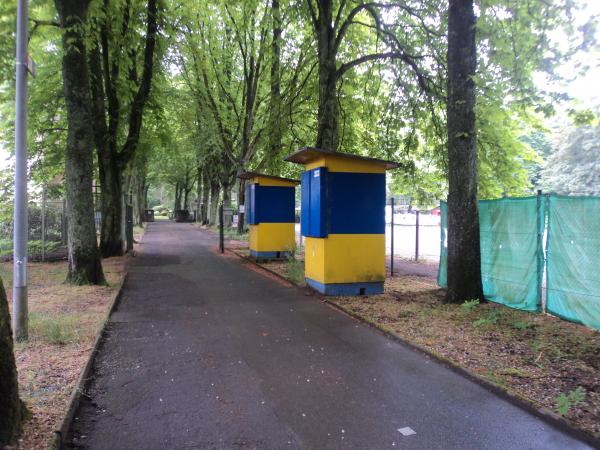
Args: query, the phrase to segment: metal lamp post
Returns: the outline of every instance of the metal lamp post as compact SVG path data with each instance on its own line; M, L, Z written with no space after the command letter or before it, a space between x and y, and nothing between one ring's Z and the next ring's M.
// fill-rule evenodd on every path
M27 340L28 334L27 275L28 233L27 186L27 82L28 60L27 49L28 19L27 0L19 0L17 15L16 70L16 108L15 131L15 184L14 223L13 268L13 315L12 326L14 339L18 341Z

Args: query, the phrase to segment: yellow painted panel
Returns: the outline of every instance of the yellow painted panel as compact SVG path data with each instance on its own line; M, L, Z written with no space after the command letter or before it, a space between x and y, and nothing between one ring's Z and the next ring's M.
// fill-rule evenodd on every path
M305 164L305 170L311 170L320 167L324 167L326 166L325 157L321 157L314 160L309 163Z
M251 249L255 249L258 245L258 225L249 225L249 248Z
M385 280L385 234L330 234L326 240L325 247L325 283L375 282Z
M278 186L293 187L299 184L291 181L272 179L272 178L256 176L250 180L253 185L257 183L263 186Z
M325 272L324 268L325 260L325 243L326 239L310 237L305 237L305 277L321 283L325 283L324 276Z
M326 238L322 239L314 238L306 238L305 245L305 276L321 283L344 283L385 281L385 238L383 234L331 234Z
M381 163L369 161L363 161L350 158L346 158L342 156L326 155L315 160L305 165L305 170L311 170L318 167L327 167L330 172L346 172L369 173L385 173L386 171L385 166Z
M257 225L250 225L249 240L250 249L259 252L293 251L295 248L295 223L261 223Z

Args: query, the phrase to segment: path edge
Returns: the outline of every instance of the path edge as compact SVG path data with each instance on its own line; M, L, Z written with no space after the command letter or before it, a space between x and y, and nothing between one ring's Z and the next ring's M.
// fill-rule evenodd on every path
M121 280L117 291L113 296L108 310L105 316L103 323L98 332L95 339L94 345L86 364L80 374L76 384L71 394L69 402L69 406L62 420L59 428L53 431L53 435L48 445L48 450L62 450L64 441L79 405L93 366L94 361L104 337L110 317L118 305L122 296L124 286L128 278L129 274L126 272Z
M319 293L308 286L300 286L278 273L263 266L251 258L241 254L232 249L225 249L230 253L260 268L269 274L274 275L288 283L291 287L301 290L309 289L313 297L342 313L347 315L360 322L365 324L393 340L410 349L426 356L445 367L474 382L512 404L529 412L543 421L594 448L600 449L600 436L579 428L571 421L557 414L545 407L540 406L530 399L508 391L497 384L477 374L472 372L443 356L418 344L410 342L381 327L376 323L365 318L327 299L327 297Z

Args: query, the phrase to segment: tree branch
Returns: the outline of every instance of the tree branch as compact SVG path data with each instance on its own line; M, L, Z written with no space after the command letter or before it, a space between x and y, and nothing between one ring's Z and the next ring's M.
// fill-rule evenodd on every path
M307 0L307 4L309 9L310 14L313 24L313 25L316 29L318 25L318 21L315 10L312 4L312 0Z
M377 60L390 59L399 59L404 60L406 63L407 61L406 55L402 52L396 51L389 51L391 52L380 53L365 55L354 60L343 64L338 69L335 76L339 79L343 74L352 68L366 62Z
M127 139L121 153L121 162L127 164L132 158L138 145L142 122L144 106L149 96L152 82L154 54L156 43L156 39L158 32L158 13L157 0L148 0L147 24L142 75L139 87L133 101L129 121L129 126Z

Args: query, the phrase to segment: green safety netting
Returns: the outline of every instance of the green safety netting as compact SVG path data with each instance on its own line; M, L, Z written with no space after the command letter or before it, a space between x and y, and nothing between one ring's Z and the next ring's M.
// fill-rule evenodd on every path
M547 293L546 308L548 312L568 320L584 324L600 330L600 197L571 197L551 195L548 200L548 236L546 245L547 263Z
M545 198L540 197L506 198L495 200L484 200L479 202L481 259L482 281L484 294L487 299L516 309L535 311L540 310L541 286L541 275L543 271L543 254L542 241L545 212ZM442 202L442 240L438 282L440 286L447 287L446 271L447 267L447 229L447 205Z

